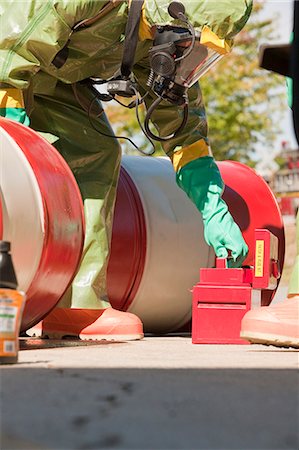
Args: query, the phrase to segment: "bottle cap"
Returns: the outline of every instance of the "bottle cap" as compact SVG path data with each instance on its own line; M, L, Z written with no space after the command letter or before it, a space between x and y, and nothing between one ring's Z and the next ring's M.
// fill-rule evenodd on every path
M10 242L6 241L0 241L0 252L10 252L11 247Z
M12 260L11 254L9 253L10 249L10 242L4 241L0 241L0 288L17 289L17 280Z

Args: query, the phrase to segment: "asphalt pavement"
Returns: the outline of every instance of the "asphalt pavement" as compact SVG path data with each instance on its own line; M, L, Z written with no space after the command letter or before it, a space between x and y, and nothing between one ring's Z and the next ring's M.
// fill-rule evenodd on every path
M22 339L18 365L1 367L1 450L16 449L80 450L107 449L196 449L243 450L286 449L299 450L298 350L252 345L193 345L189 336L162 336L158 337L147 337L140 342L87 344L71 341L41 341L37 339Z

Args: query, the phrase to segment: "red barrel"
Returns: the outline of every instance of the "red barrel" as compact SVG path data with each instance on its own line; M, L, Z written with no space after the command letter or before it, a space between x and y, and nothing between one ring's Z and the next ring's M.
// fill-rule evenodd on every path
M257 228L267 229L273 233L278 238L279 246L278 253L280 266L282 271L284 262L285 248L285 238L283 221L279 206L273 193L266 182L254 170L243 164L233 161L225 161L217 163L226 186L223 196L229 207L231 213L238 224L249 247L249 253L244 265L254 265L254 230ZM268 306L274 297L275 291L265 290L262 293L262 306Z

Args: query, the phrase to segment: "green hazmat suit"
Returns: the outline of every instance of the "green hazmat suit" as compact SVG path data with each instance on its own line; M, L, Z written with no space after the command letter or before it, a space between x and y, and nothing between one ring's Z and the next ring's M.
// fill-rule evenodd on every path
M292 272L288 289L288 295L299 295L299 209L296 216L296 247L297 251L293 269ZM287 89L288 103L291 109L293 105L293 78L287 78ZM293 32L291 36L290 42L293 42Z
M113 133L99 102L95 101L92 90L80 82L89 77L96 76L103 79L111 78L119 68L121 63L125 28L128 16L129 1L79 0L0 0L1 27L0 36L0 114L24 124L30 126L50 139L69 165L78 183L83 198L86 223L86 234L82 262L71 287L62 300L60 306L78 308L101 309L110 305L106 293L106 271L110 245L112 220L121 156L121 151L117 140L101 136L95 131L94 127L109 135ZM194 202L203 216L206 240L213 246L218 256L227 256L227 249L231 249L235 263L240 264L246 256L247 247L221 196L223 189L223 183L209 147L206 114L199 85L195 84L188 90L190 113L186 126L182 133L164 144L164 149L171 158L176 171L178 184ZM252 0L189 1L183 1L187 16L198 30L207 27L209 45L224 49L231 46L233 37L243 28L250 15ZM143 8L133 72L141 93L145 92L150 69L148 52L152 45L154 25L177 24L167 13L169 1L145 0ZM171 133L181 121L180 113L175 105L163 101L152 116L152 121L162 137ZM54 57L67 45L69 54L63 66L58 69L53 63ZM93 102L90 120L82 104L88 106ZM154 93L146 98L146 107L150 106L155 97ZM76 27L84 21L85 27Z
M299 211L297 212L296 221L296 248L297 250L293 268L289 284L288 290L288 294L291 295L299 295Z

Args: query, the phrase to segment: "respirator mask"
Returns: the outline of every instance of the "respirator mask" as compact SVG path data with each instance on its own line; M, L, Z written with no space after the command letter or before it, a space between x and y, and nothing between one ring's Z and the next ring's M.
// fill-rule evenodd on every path
M129 105L122 105L131 108L136 107L136 114L140 127L149 140L166 141L175 137L182 131L186 124L188 117L188 89L198 81L223 55L201 43L201 33L195 30L193 26L185 14L185 6L179 2L171 2L168 8L169 15L176 20L177 26L156 26L153 46L149 51L150 72L147 82L147 92L142 97L138 91L138 85L135 81L132 72L133 64L138 38L140 18L143 1L136 1L132 0L127 25L122 64L119 73L110 80L99 81L95 78L91 79L93 84L101 84L106 81L108 94L100 96L100 100L108 101L113 99L119 102L119 97L136 97ZM150 129L149 124L153 113L162 101L167 101L182 110L182 121L178 128L169 136L157 136ZM138 112L138 108L150 93L155 93L156 98L148 109L142 125Z
M153 47L150 49L149 54L151 69L151 76L153 80L151 87L154 92L174 104L180 105L184 104L188 89L199 80L200 77L206 73L208 69L220 59L222 55L200 43L201 34L195 31L191 24L187 21L188 29L180 27L168 26L157 26Z
M222 56L222 55L200 43L200 33L195 31L192 25L182 13L178 15L188 28L169 26L157 26L155 35L154 44L149 54L151 69L148 85L157 96L148 112L145 121L145 128L147 132L152 139L163 141L170 139L180 132L186 123L188 115L188 89L198 81L200 77L206 73ZM163 137L155 136L149 129L148 124L150 116L163 99L179 107L183 108L183 121L179 128L170 136ZM171 13L171 7L172 3L169 8Z

